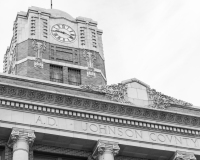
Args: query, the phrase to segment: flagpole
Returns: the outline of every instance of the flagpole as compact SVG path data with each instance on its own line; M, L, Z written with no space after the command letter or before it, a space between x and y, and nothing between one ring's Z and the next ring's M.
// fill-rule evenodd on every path
M52 0L51 1L51 10L52 8Z

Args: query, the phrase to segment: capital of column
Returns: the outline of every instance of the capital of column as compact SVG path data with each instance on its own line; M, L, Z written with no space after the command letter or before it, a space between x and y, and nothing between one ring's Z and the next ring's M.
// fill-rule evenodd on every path
M113 142L107 141L99 140L96 146L92 155L92 158L95 159L100 156L104 154L106 152L107 152L113 155L113 157L118 154L120 149L118 144L117 142Z
M13 128L7 144L9 147L13 147L14 144L19 140L28 141L26 142L30 145L28 146L32 146L32 145L35 139L35 135L33 130L24 129L20 128Z
M178 151L177 150L171 160L196 160L196 158L194 154L189 152Z

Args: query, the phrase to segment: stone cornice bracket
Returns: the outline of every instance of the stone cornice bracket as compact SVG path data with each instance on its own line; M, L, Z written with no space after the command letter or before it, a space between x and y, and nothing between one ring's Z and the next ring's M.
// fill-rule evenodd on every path
M103 156L102 155L106 152L108 152L112 154L113 156L113 157L118 154L120 149L118 143L114 142L99 140L93 152L92 157L94 159L101 159L97 157Z
M20 128L13 128L7 144L8 146L12 148L15 142L19 140L19 139L23 139L27 141L30 147L31 147L35 139L36 138L33 130L24 129Z
M171 159L172 160L197 160L194 154L189 152L177 151L176 151L174 155Z

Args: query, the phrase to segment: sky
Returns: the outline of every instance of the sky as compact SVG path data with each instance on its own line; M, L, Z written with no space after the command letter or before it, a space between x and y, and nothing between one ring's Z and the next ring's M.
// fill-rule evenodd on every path
M91 18L98 22L98 28L103 30L103 43L108 84L115 84L127 79L136 78L145 83L156 90L172 97L186 101L196 106L200 106L200 97L199 93L200 89L200 40L200 0L53 0L53 8L61 10L66 12L75 18L79 16ZM28 7L35 6L43 8L50 8L50 0L0 0L1 9L0 14L1 23L0 28L1 32L0 43L0 72L3 72L3 56L10 43L12 36L12 31L13 23L16 17L17 12L22 11L27 11Z

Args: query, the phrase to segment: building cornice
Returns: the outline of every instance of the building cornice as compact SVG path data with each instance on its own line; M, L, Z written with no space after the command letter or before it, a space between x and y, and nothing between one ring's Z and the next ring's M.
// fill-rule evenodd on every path
M12 110L19 110L25 112L35 113L45 115L60 117L77 120L86 121L108 125L111 125L131 128L135 129L136 128L146 130L151 130L164 133L172 133L181 135L185 135L189 136L196 137L200 135L200 131L199 129L194 127L195 126L182 126L174 124L168 124L157 121L156 120L152 121L147 120L143 119L127 118L117 116L94 113L81 110L81 109L77 110L70 108L67 109L62 107L57 107L54 105L45 105L47 106L35 104L33 101L32 103L18 100L9 100L9 98L3 97L5 98L0 97L0 106L7 109Z
M119 117L128 117L132 120L136 118L142 121L147 120L145 121L150 121L154 123L157 122L161 122L169 124L177 124L183 126L191 126L195 128L200 127L200 116L187 113L183 113L165 110L161 110L141 107L139 107L132 105L119 103L100 99L69 94L65 93L61 93L43 90L37 88L25 87L17 85L7 84L0 81L0 95L2 99L10 98L15 101L21 100L29 104L38 103L37 105L43 106L48 105L52 105L56 108L60 107L64 109L79 109L79 111L86 111L91 113L95 113ZM12 79L20 79L24 82L24 79L28 80L27 78L23 78L3 74L0 75L2 78L3 76ZM73 87L69 85L63 85L74 90L81 91L80 87ZM44 81L46 83L39 83L46 85L48 81ZM200 110L195 108L196 112L200 112ZM55 84L57 83L52 83Z

